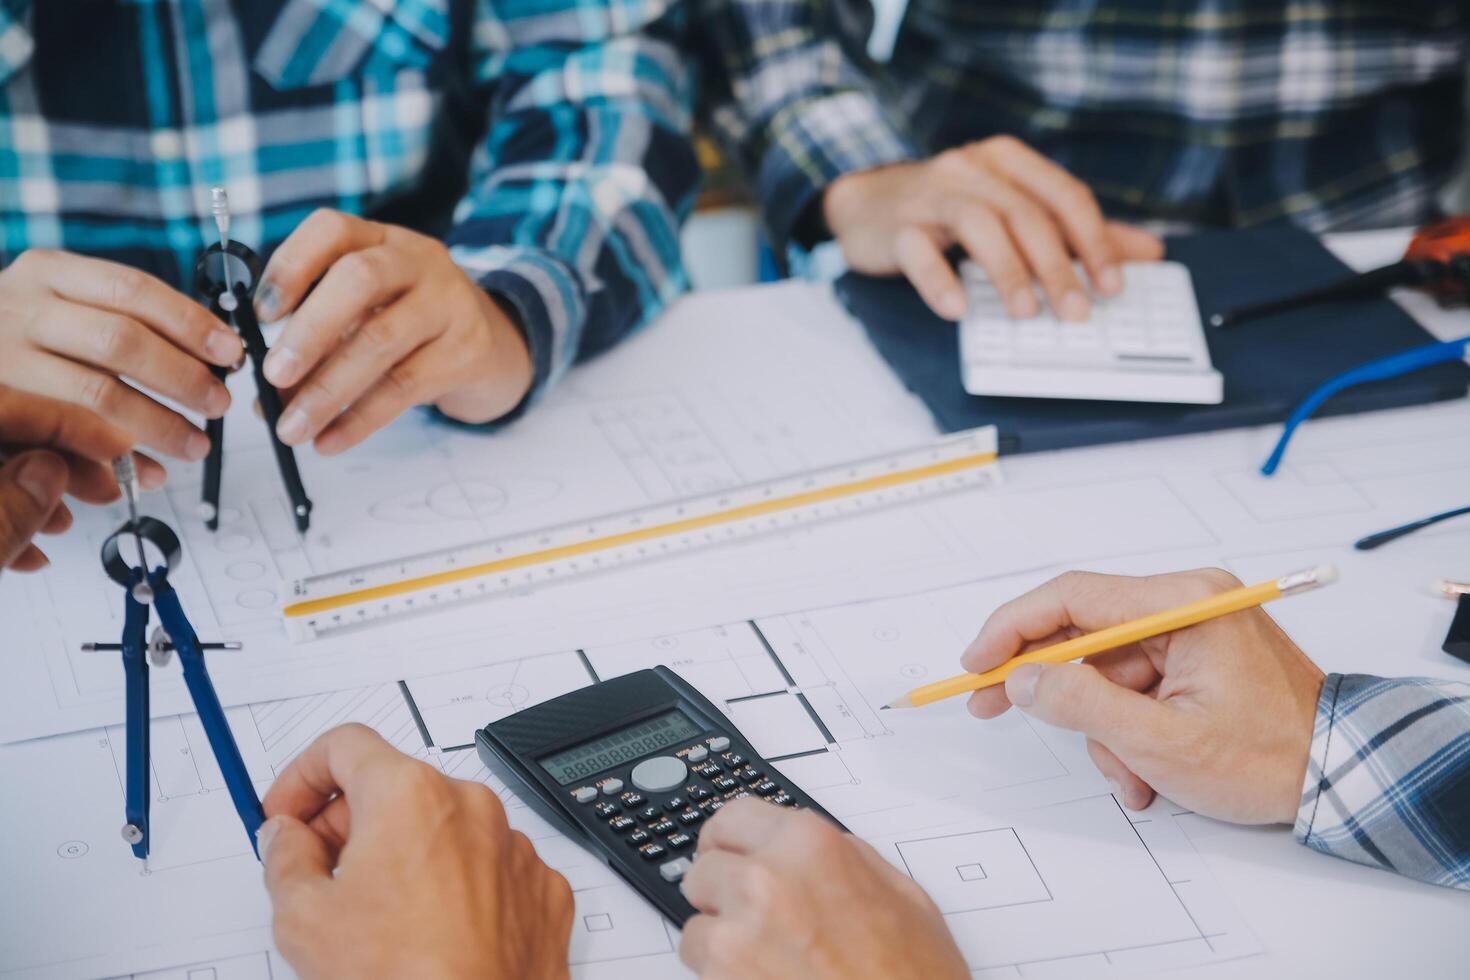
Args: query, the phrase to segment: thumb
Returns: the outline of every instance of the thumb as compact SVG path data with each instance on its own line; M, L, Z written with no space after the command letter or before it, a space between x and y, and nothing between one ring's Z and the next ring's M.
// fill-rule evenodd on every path
M1078 663L1058 664L1024 664L1013 670L1006 679L1006 693L1013 704L1033 717L1059 727L1080 732L1110 749L1126 763L1136 750L1164 739L1169 722L1169 709L1151 697L1113 683L1091 666Z
M331 880L332 874L330 851L325 841L305 824L293 817L278 815L266 821L257 832L257 847L264 869L265 885L274 905L281 907L305 889Z
M32 538L39 531L60 500L68 479L68 466L58 455L44 451L32 451L17 456L0 468L0 569L7 567L26 550Z

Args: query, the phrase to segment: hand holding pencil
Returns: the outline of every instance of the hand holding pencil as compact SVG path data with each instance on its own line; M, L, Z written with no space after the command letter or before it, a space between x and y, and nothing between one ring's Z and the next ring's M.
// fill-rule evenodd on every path
M1010 669L1003 682L971 693L968 710L979 718L994 718L1014 705L1036 719L1086 734L1091 758L1129 808L1139 809L1150 803L1155 790L1202 814L1242 823L1292 822L1300 799L1323 674L1258 605L1270 590L1264 582L1248 602L1229 613L1166 632L1137 637L1088 658L1085 662L1024 663ZM1068 573L996 609L962 657L962 667L974 674L995 670L1030 652L1206 601L1246 588L1226 571L1209 569L1143 578Z

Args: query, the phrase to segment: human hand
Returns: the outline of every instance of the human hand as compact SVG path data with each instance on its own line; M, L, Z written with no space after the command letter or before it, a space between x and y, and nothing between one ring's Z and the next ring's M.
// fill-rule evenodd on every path
M1078 179L1016 138L997 136L944 152L926 161L892 165L839 177L823 196L823 214L851 269L874 275L904 274L935 313L949 320L959 320L967 307L964 289L944 253L957 244L987 272L1014 318L1027 318L1040 312L1032 281L1040 282L1049 304L1062 320L1085 320L1092 306L1087 289L1075 272L1074 259L1080 260L1097 292L1109 297L1123 290L1122 262L1161 259L1164 246L1154 235L1124 224L1106 221L1090 189Z
M486 785L450 779L431 766L402 754L365 725L346 725L328 731L306 748L279 776L263 800L268 819L257 836L274 913L273 928L277 946L301 977L471 977L507 980L566 977L573 903L567 881L540 861L524 834L509 829L500 801Z
M104 417L132 435L137 442L173 457L191 461L203 459L209 448L208 437L184 417L138 389L145 388L209 418L221 417L230 404L229 392L207 367L236 365L244 352L238 336L200 305L145 272L116 263L60 251L34 249L21 253L0 275L0 368L0 384L78 405ZM161 486L165 472L156 462L141 457L139 477L145 487Z
M73 516L61 496L68 493L88 503L103 504L117 498L119 490L108 464L132 448L132 438L123 430L81 407L0 386L0 499L0 570L35 571L49 563L44 553L30 541L37 533L56 534L69 529Z
M1251 608L1075 663L1017 667L1003 686L974 692L969 701L970 712L984 719L1000 715L1013 704L1035 718L1086 734L1089 755L1128 807L1142 810L1157 791L1201 814L1241 823L1293 822L1301 796L1323 674L1262 609ZM1235 577L1217 568L1142 578L1070 572L1002 606L994 612L960 660L967 671L995 669L1016 654L1224 592L1241 585Z
M869 846L811 811L788 811L758 799L743 799L724 807L701 832L697 857L681 885L688 900L700 913L685 924L679 956L705 980L800 977L816 980L944 980L971 976L936 906L912 879L898 871Z
M452 261L441 242L397 226L376 223L334 211L320 210L308 217L271 257L256 294L257 313L266 322L293 315L265 362L265 377L278 388L291 389L277 432L284 443L294 446L315 440L318 451L330 455L352 447L414 405L431 402L451 417L468 422L488 422L512 410L528 392L534 372L522 333L501 306Z

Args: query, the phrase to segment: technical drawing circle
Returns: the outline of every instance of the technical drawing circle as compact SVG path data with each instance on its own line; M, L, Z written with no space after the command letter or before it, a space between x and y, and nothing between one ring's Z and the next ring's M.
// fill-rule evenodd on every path
M249 535L238 533L220 534L215 538L214 543L217 550L227 553L239 553L247 550L253 545L253 540Z
M555 498L561 493L562 485L552 479L509 479L505 485L473 480L439 484L426 490L415 490L377 501L369 506L369 514L376 520L394 524L427 524L480 519L492 516L512 505L536 504Z
M503 684L491 688L486 694L485 698L488 703L501 707L516 709L528 703L530 698L530 691L525 687L518 684Z
M236 603L244 609L265 609L274 606L277 601L276 593L267 589L256 589L243 592L236 596Z
M84 856L91 850L86 842L78 840L71 840L62 843L57 849L58 856L64 859L76 859Z
M895 628L889 627L879 627L874 630L872 634L873 638L882 642L896 642L901 636L901 632Z
M261 577L266 571L265 565L259 562L246 560L229 563L225 569L225 575L234 580L244 582L253 581Z
M921 664L907 664L900 669L900 673L904 678L915 679L923 677L928 674L928 668Z

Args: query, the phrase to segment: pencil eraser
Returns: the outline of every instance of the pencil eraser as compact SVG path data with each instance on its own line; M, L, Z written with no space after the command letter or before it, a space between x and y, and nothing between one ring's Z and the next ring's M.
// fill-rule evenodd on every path
M1313 577L1318 585L1325 585L1334 583L1338 580L1339 574L1336 565L1332 563L1323 563L1316 566L1313 570Z

